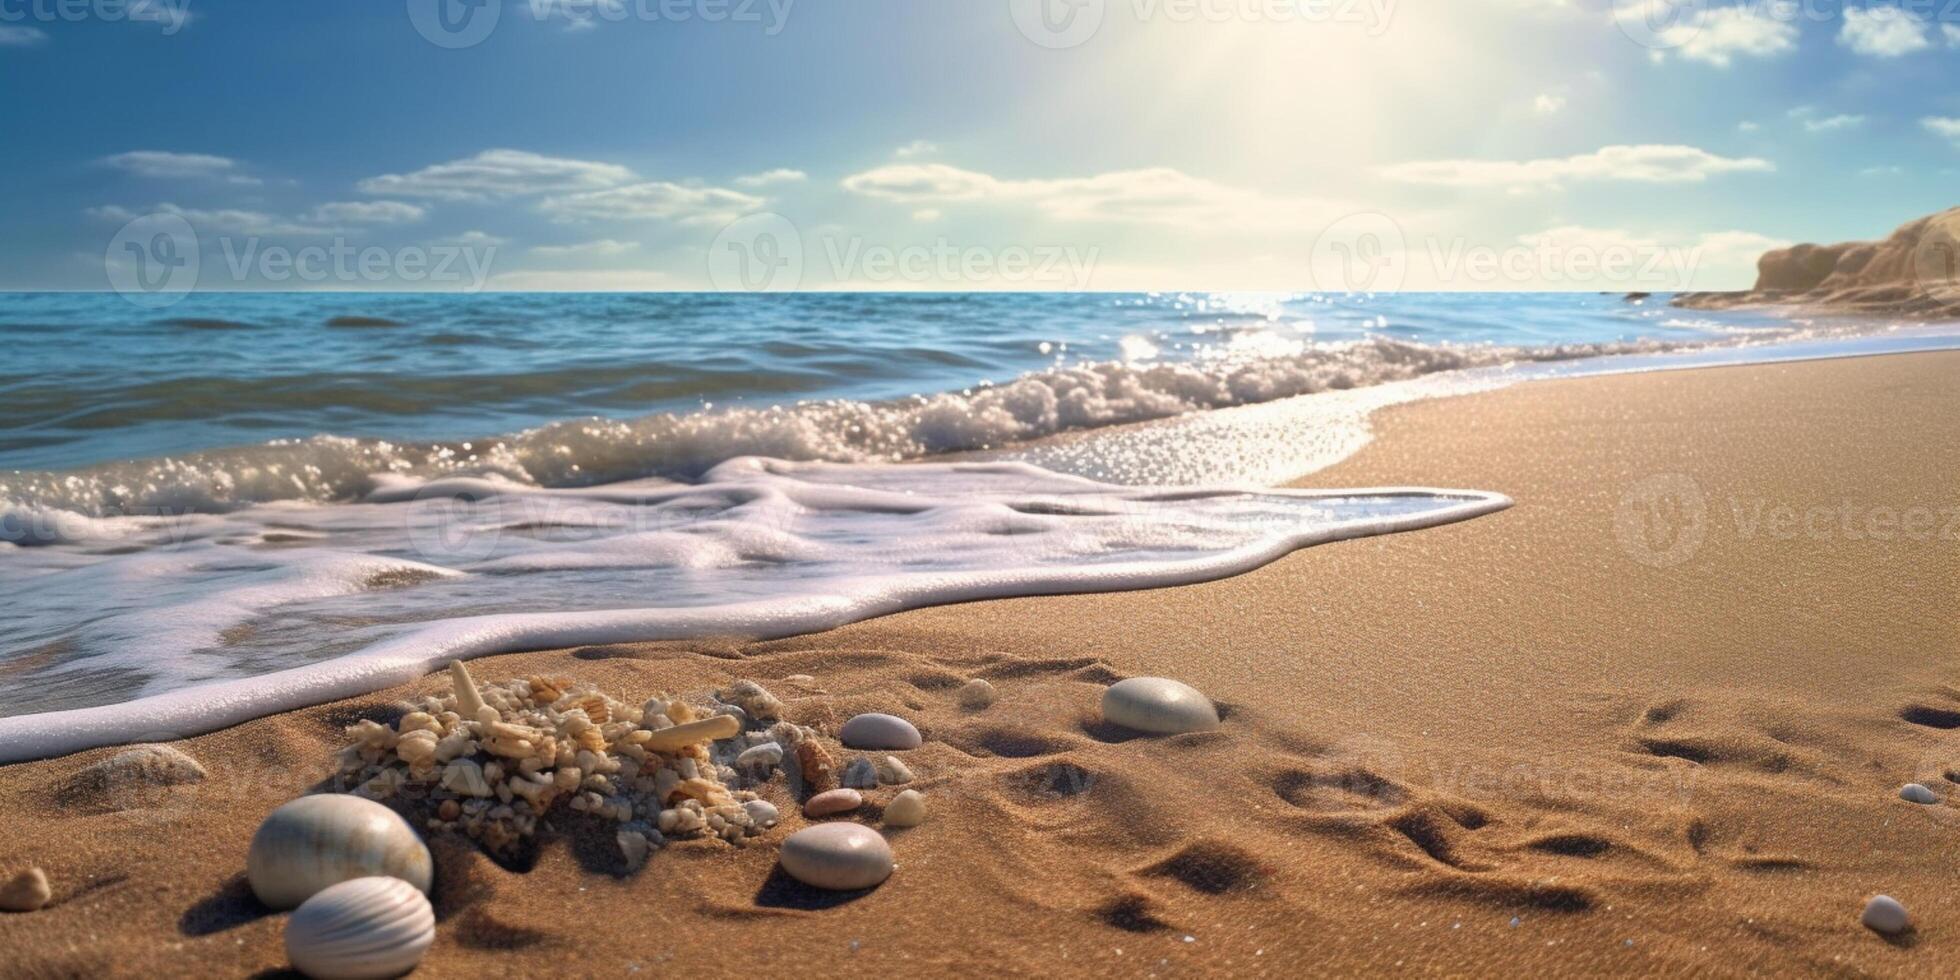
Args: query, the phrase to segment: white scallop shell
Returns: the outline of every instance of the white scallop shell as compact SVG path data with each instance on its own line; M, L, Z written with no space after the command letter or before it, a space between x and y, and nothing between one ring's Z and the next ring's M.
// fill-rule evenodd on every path
M435 938L435 917L429 901L415 886L395 878L366 877L334 884L309 898L294 912L286 926L285 939L288 956L295 969L316 980L360 980L401 976L417 966Z
M357 878L384 876L402 879L425 893L430 888L434 866L428 849L407 822L386 807L368 799L342 794L324 794L299 798L278 808L263 821L251 844L247 865L248 880L260 901L275 909L292 909L326 887Z

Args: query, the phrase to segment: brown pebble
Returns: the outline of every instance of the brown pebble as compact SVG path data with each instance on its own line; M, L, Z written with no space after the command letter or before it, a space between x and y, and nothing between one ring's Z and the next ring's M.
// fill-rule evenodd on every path
M855 789L835 789L815 795L805 803L803 810L806 817L823 817L855 810L863 804L863 796Z
M6 885L0 888L0 910L12 912L30 912L38 910L45 906L51 898L51 890L45 874L39 867L31 867L14 876Z
M835 786L835 762L829 752L815 740L806 739L796 744L796 754L803 783L811 792L820 793Z
M461 806L456 800L444 800L438 808L438 819L447 822L452 822L459 819L461 815Z

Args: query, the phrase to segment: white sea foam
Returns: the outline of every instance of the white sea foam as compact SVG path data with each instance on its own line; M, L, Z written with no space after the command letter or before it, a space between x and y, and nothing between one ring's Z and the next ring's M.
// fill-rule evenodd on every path
M662 638L792 635L917 606L988 598L1142 588L1201 581L1239 573L1311 544L1462 520L1509 505L1501 495L1391 488L1327 493L1261 490L1117 487L1014 463L839 465L742 458L715 467L699 481L644 480L592 488L540 489L481 477L392 483L367 503L262 505L181 520L99 518L92 533L14 552L0 567L0 584L10 595L4 628L19 664L0 711L0 763L140 739L177 737L405 682L449 660L507 651Z

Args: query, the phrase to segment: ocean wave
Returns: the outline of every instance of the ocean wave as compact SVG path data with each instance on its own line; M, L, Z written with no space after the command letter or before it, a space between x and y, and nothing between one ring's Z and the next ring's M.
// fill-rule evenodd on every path
M1064 432L1119 425L1492 365L1668 350L1688 343L1651 340L1529 346L1427 344L1382 336L1315 346L1284 356L1178 362L1097 361L1023 374L1010 382L886 401L826 400L760 408L742 407L652 415L634 419L577 418L485 440L415 443L328 435L55 472L16 472L0 477L0 540L21 541L55 509L91 516L220 513L247 505L277 501L327 502L359 499L376 491L378 474L413 477L484 476L539 487L584 486L652 476L693 477L730 458L752 455L829 462L895 461L1023 443Z
M828 462L885 462L1007 446L1070 431L1099 428L1507 363L1558 361L1706 346L1698 341L1637 340L1531 346L1432 344L1379 337L1311 346L1290 355L1177 362L1094 361L1027 373L1009 382L885 401L833 399L759 408L743 407L659 414L632 419L576 418L484 440L414 443L329 435L54 472L23 471L0 476L0 540L21 541L22 526L42 524L49 507L88 516L220 513L242 506L277 501L327 502L359 499L376 491L378 474L430 479L451 476L486 476L540 488L582 486L653 476L691 478L730 458L753 455Z

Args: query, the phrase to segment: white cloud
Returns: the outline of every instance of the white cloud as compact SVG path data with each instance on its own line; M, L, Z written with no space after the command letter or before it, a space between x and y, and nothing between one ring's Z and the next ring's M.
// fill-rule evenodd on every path
M1884 58L1896 57L1928 49L1933 45L1928 36L1929 26L1927 22L1897 7L1881 6L1866 8L1847 6L1843 13L1843 22L1837 42L1858 54Z
M1744 120L1737 124L1737 131L1745 133L1753 133L1760 130L1760 125L1753 121Z
M393 201L375 201L371 202L330 202L316 207L311 214L311 221L327 224L343 223L362 224L393 224L419 221L426 216L426 210L421 206Z
M777 168L759 173L738 177L733 181L736 185L747 187L761 187L784 183L800 182L806 180L808 175L804 171L788 168Z
M161 203L141 211L115 205L86 208L85 214L104 221L126 222L151 214L160 213L173 214L184 218L198 234L229 234L255 236L312 235L332 234L334 229L292 220L268 213L237 209L202 209L184 208L172 203Z
M551 157L520 150L492 149L464 159L433 165L408 174L387 174L359 181L359 190L372 195L467 201L493 200L535 194L560 194L609 188L635 179L635 174L626 167L598 162Z
M621 254L639 248L639 242L602 239L578 244L547 246L537 246L530 249L531 254L543 257L564 257L609 256Z
M190 178L208 178L228 175L236 166L236 160L216 155L148 150L126 152L103 158L99 162L104 165L143 177L165 179Z
M1738 6L1706 8L1698 4L1689 5L1677 0L1646 0L1614 4L1614 17L1635 38L1651 36L1655 61L1663 60L1670 50L1681 58L1727 68L1737 56L1766 58L1792 50L1799 35L1798 26L1776 16L1778 5L1749 3Z
M846 190L872 198L915 207L961 203L1016 204L1030 206L1051 219L1063 221L1099 221L1173 226L1197 230L1280 227L1293 230L1340 215L1345 205L1320 199L1280 196L1225 186L1166 167L1114 172L1079 178L1009 180L941 163L886 165L846 177L841 184Z
M468 230L461 233L439 241L438 244L450 244L471 247L491 247L505 245L510 240L504 237L490 234L480 230Z
M1923 128L1936 135L1941 136L1960 145L1960 118L1931 116L1920 119Z
M1802 112L1796 112L1792 114L1801 119L1805 130L1813 133L1828 132L1860 126L1866 121L1866 116L1855 114L1838 114L1827 117L1818 118Z
M929 208L922 208L912 212L912 216L914 220L922 223L928 223L940 220L943 216L943 212L937 209Z
M913 141L897 148L894 152L895 156L901 158L909 158L937 153L940 148L936 143L921 139Z
M1863 168L1858 172L1860 176L1869 177L1884 177L1899 176L1904 174L1904 169L1896 165L1879 165Z
M1942 23L1941 31L1949 48L1960 48L1960 25L1948 23Z
M685 186L668 182L652 181L608 189L546 198L539 209L559 221L638 220L656 219L686 224L720 224L730 222L761 207L764 200L741 192L723 188Z
M45 43L48 39L48 35L36 27L0 25L0 47L25 47Z
M1567 99L1562 96L1547 93L1537 95L1533 102L1533 110L1535 114L1548 116L1557 114L1567 105Z
M1456 187L1506 187L1525 190L1571 181L1625 181L1647 183L1699 183L1711 176L1735 172L1764 172L1774 170L1774 164L1759 158L1726 158L1695 147L1680 145L1617 145L1570 157L1515 161L1491 160L1451 160L1414 162L1391 165L1381 172L1388 179L1411 183Z

